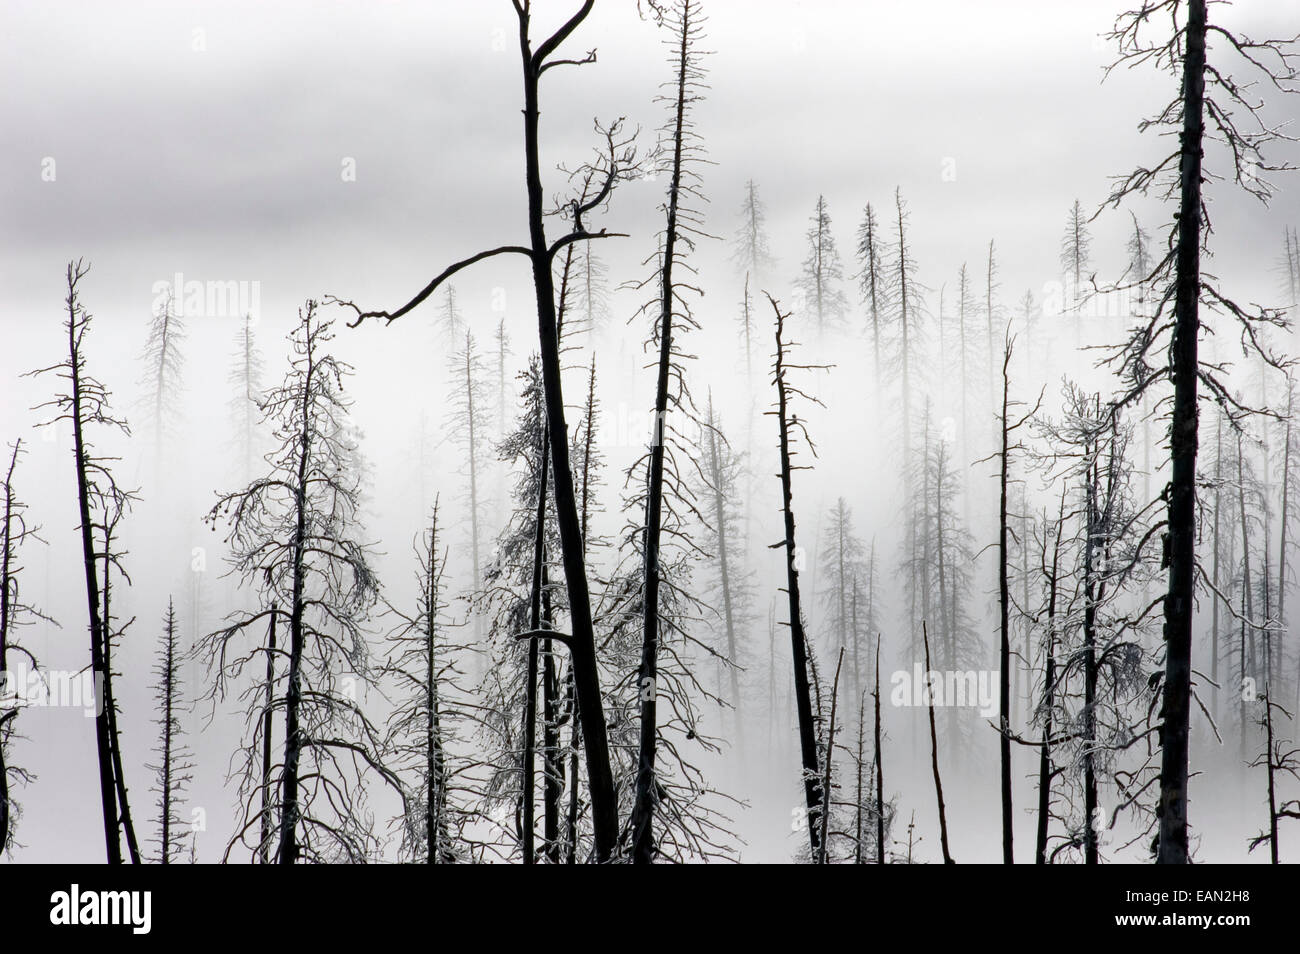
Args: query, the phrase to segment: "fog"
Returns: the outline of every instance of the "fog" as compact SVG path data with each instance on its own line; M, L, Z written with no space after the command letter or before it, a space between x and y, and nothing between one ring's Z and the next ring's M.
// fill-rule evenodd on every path
M1133 279L1128 244L1138 222L1161 256L1177 204L1154 195L1102 210L1114 178L1177 147L1137 124L1179 94L1175 77L1143 66L1102 75L1117 53L1106 34L1121 7L1104 2L713 2L704 4L704 84L690 118L700 143L698 229L678 279L698 329L678 330L681 373L700 416L711 397L719 430L738 459L731 561L740 699L732 698L712 501L680 504L672 547L688 569L674 579L701 602L681 608L671 663L691 670L658 705L667 732L690 698L692 737L675 734L661 764L709 819L716 848L663 847L673 861L792 862L809 852L794 695L773 362L775 299L798 343L790 379L810 397L796 408L817 453L802 445L791 477L803 610L827 730L838 651L844 644L833 761L834 826L850 827L874 775L872 675L878 635L889 861L942 861L926 707L911 690L922 656L913 553L920 452L947 449L953 524L970 537L945 579L962 590L963 622L939 671L972 675L980 704L935 712L951 854L958 861L1001 861L998 727L998 450L1003 340L1016 336L1008 373L1012 420L1039 406L1012 456L1013 791L1016 861L1032 862L1038 810L1044 536L1070 483L1048 424L1062 424L1065 379L1105 401L1121 387L1104 347L1121 343L1147 301L1107 287ZM31 372L67 360L67 263L90 264L77 293L92 316L83 355L131 432L94 431L120 485L140 495L119 529L125 578L114 578L116 695L125 778L144 854L157 854L155 665L163 615L173 599L183 651L260 602L256 587L229 572L228 524L203 522L216 500L267 471L272 429L259 425L251 469L239 442L240 386L232 381L241 330L252 328L269 390L289 371L290 337L309 298L333 325L327 351L356 372L344 380L365 478L357 537L370 545L382 596L361 624L378 666L395 621L382 602L415 613L419 542L437 497L450 651L460 669L450 752L468 766L454 795L465 860L520 861L513 795L484 795L493 773L518 771L490 742L491 677L521 652L490 633L494 609L474 568L463 359L444 326L447 285L398 321L364 320L328 297L395 311L449 264L496 245L528 244L517 19L509 2L12 3L5 7L0 166L0 437L24 445L12 482L40 536L21 545L22 600L43 611L17 637L48 672L77 673L91 664L72 431L41 406L66 384ZM631 808L640 630L630 657L598 616L635 560L656 390L655 300L667 177L659 170L621 182L587 224L625 235L588 242L603 267L600 321L565 334L563 383L570 442L578 440L593 356L601 473L587 559L624 827ZM571 193L568 172L599 157L601 125L622 118L643 159L653 152L674 80L665 30L630 3L598 3L563 51L596 62L549 71L541 82L541 170L548 207ZM494 560L522 465L494 451L520 418L521 374L540 345L533 277L521 255L500 255L458 272L448 283L481 356L476 485L480 571ZM13 721L5 762L31 774L14 786L13 862L98 862L105 858L94 724L79 705L27 704ZM1197 861L1267 861L1248 841L1269 821L1258 727L1239 728L1234 648L1210 660L1211 593L1201 586L1194 631L1198 690L1223 739L1193 704L1190 815ZM184 655L182 729L194 763L178 809L199 863L247 862L238 777L251 673L218 698L202 654ZM1296 310L1283 236L1300 222L1300 183L1278 173L1278 194L1265 206L1226 180L1206 185L1212 226L1204 268L1239 302ZM1213 317L1203 347L1236 392L1280 410L1281 419L1246 424L1259 504L1236 517L1265 576L1286 548L1279 441L1287 418L1285 378L1259 374L1228 317ZM884 258L897 240L897 196L905 205L916 322L906 386L894 352L877 364L857 245L866 204L879 216ZM1100 781L1103 861L1149 861L1152 790L1125 789L1149 751L1138 744L1108 750ZM1126 414L1134 507L1156 500L1169 477L1166 385ZM803 276L819 197L842 264L843 322L820 331ZM844 641L837 608L833 509L849 507L873 614ZM146 341L169 287L183 328L178 384L159 423ZM1062 745L1050 833L1060 862L1080 861L1080 756ZM374 861L411 860L397 824L403 806L376 771L363 769ZM741 322L747 270L736 258L750 182L759 190L772 262L748 278L753 338L747 361ZM1283 35L1300 23L1300 0L1218 9L1214 15L1250 36ZM1299 674L1295 623L1267 605L1256 614L1277 638L1278 698L1292 710ZM681 476L699 490L707 436L686 403L669 411ZM1159 542L1110 610L1113 624L1160 599ZM1063 265L1062 242L1076 200L1091 241L1081 290ZM1160 608L1128 637L1141 649L1140 682L1160 668ZM381 725L399 690L381 675L354 698ZM533 42L551 34L575 4L536 2ZM1126 684L1113 710L1139 727L1149 696ZM568 623L560 554L547 554L562 629ZM961 266L971 279L968 323L957 329ZM1297 101L1267 96L1272 121L1294 120ZM1212 455L1214 410L1202 405L1202 462ZM1237 601L1239 537L1222 586ZM1290 329L1269 329L1271 347L1295 353ZM1206 167L1224 176L1226 152L1210 145ZM1203 548L1211 525L1208 485L1201 490ZM498 328L508 335L503 407ZM1278 737L1296 739L1296 721L1279 717ZM558 214L546 220L552 240L567 230ZM853 860L847 834L834 851Z

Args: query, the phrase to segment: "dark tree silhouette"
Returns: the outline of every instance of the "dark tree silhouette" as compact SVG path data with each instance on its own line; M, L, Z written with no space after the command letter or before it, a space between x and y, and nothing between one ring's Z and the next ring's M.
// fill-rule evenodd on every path
M192 753L184 741L181 715L186 709L181 669L184 652L180 649L176 615L170 597L159 642L158 658L155 664L155 695L159 736L156 750L157 764L145 766L155 773L154 791L158 813L156 844L158 848L157 863L170 864L183 855L191 835L190 827L181 816L180 807L194 767Z
M19 628L39 621L54 622L26 599L20 585L23 579L22 548L29 541L43 542L39 536L39 527L28 522L26 505L18 495L14 477L23 448L20 438L14 442L3 482L3 503L0 527L0 673L18 672L12 663L22 657L33 672L39 667L36 657L19 639ZM31 774L11 760L11 745L18 738L17 719L22 707L21 697L0 700L0 853L11 852L16 823L21 813L13 794L15 788L30 781Z
M1263 104L1252 97L1257 83L1232 76L1233 57L1272 91L1291 91L1296 75L1289 41L1255 40L1208 21L1207 0L1146 0L1140 8L1120 14L1110 34L1119 46L1119 60L1111 67L1149 64L1178 78L1178 90L1164 109L1142 127L1179 131L1179 146L1152 166L1142 166L1118 179L1107 202L1116 207L1132 194L1145 194L1154 187L1179 206L1168 234L1167 251L1144 279L1156 290L1157 302L1150 318L1137 326L1115 356L1126 382L1125 402L1141 399L1156 384L1170 382L1173 389L1169 429L1171 466L1164 562L1170 571L1165 606L1165 670L1161 679L1160 737L1161 759L1156 858L1159 863L1189 862L1187 802L1192 673L1192 620L1197 572L1196 541L1196 477L1198 390L1201 385L1218 403L1245 411L1223 384L1215 366L1202 360L1197 351L1204 323L1202 311L1227 313L1241 332L1243 346L1275 365L1282 363L1261 344L1260 329L1285 323L1282 313L1269 309L1248 309L1237 304L1201 269L1201 257L1210 228L1203 185L1213 174L1203 161L1205 145L1216 141L1226 148L1231 179L1264 202L1273 190L1265 176L1284 167L1268 161L1265 152L1280 136L1263 115ZM1212 63L1206 51L1209 37L1225 44ZM1168 32L1148 38L1163 20Z
M800 442L815 458L816 447L793 405L795 399L818 405L822 403L790 381L788 372L825 369L825 365L803 365L790 362L790 351L796 344L787 339L785 323L789 316L769 293L768 298L775 316L775 345L772 381L776 391L776 401L772 409L764 413L777 418L784 540L770 546L785 550L786 585L792 653L795 697L811 857L819 857L821 850L822 813L828 796L823 787L809 669L811 643L806 637L801 605L799 574L805 557L796 542L792 476L795 471L810 469L810 465L795 464Z
M565 59L556 53L589 15L595 0L588 0L550 36L534 48L531 36L532 0L512 0L517 16L524 94L524 155L528 202L529 244L505 245L479 252L446 268L409 301L394 311L364 311L351 302L339 302L355 312L354 327L368 318L382 318L391 323L425 302L451 275L486 258L516 253L529 258L534 282L557 515L561 537L564 571L572 617L569 644L585 749L597 861L608 861L616 848L619 823L601 696L585 558L572 472L563 391L553 267L556 253L575 243L616 235L605 230L589 232L583 217L605 204L619 179L635 173L635 155L622 136L619 123L601 131L608 151L589 172L583 192L563 205L573 227L561 239L547 240L539 145L540 79L548 69L595 63L595 51L580 59Z
M90 634L90 669L97 682L98 701L95 725L100 791L108 864L122 863L121 841L124 835L132 864L141 862L131 817L120 753L113 688L112 647L126 627L114 629L110 601L112 576L125 576L114 538L115 530L136 496L118 486L110 467L115 459L96 453L90 437L95 429L131 433L125 421L112 415L109 390L86 370L85 337L93 317L80 302L79 285L90 268L80 260L69 263L66 272L67 296L65 300L68 356L58 364L31 373L35 375L54 373L67 388L39 407L53 412L46 427L66 423L72 432L82 557Z

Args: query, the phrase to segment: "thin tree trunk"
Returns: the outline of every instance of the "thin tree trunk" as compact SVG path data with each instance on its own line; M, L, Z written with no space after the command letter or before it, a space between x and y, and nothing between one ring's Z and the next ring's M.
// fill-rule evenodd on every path
M944 864L954 863L949 850L945 805L938 760L938 750L934 711L934 703L931 692L926 688L930 735L932 771L936 794L940 827L941 846ZM931 665L927 624L923 619L922 626L927 674L931 671Z
M262 865L270 862L270 846L272 834L272 814L270 800L270 780L272 765L272 737L274 694L274 663L276 647L276 624L278 613L277 607L272 604L268 629L266 677L266 694L263 727L261 804L261 834L259 852Z
M586 0L580 10L536 52L532 51L529 36L529 12L519 6L521 60L523 64L525 153L532 269L538 313L539 338L551 449L554 496L573 631L570 646L585 748L597 862L607 862L615 850L618 834L618 808L609 757L608 742L595 651L594 632L581 531L570 464L557 331L555 292L551 266L552 256L545 234L546 201L540 175L538 84L545 58L589 14L595 0Z

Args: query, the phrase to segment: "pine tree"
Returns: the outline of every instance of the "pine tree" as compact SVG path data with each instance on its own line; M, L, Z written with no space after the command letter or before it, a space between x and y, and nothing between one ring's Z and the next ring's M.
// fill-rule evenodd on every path
M156 750L157 764L145 766L155 773L156 781L153 790L157 797L158 818L156 844L158 848L157 864L171 864L184 855L192 834L180 811L194 766L192 753L183 740L184 731L181 716L186 710L181 664L184 653L179 644L179 634L174 606L170 597L159 642L158 658L155 665L155 697L158 714L159 739Z
M796 286L802 294L803 306L819 340L829 332L840 331L847 316L848 300L840 287L843 277L842 265L832 230L832 223L824 196L819 196L806 236L808 250Z

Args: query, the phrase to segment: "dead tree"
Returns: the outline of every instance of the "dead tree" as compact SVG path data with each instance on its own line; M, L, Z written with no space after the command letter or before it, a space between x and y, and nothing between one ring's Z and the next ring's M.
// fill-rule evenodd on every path
M125 421L112 415L109 390L86 370L85 336L90 327L91 315L80 302L78 286L90 267L79 260L68 264L66 272L67 296L65 300L68 356L58 364L31 373L35 375L54 373L67 388L39 407L52 411L47 426L67 425L71 430L77 491L83 568L90 632L90 668L103 703L97 706L95 726L100 792L108 863L122 863L121 840L125 835L131 863L140 861L122 772L113 689L112 643L122 630L114 631L108 610L112 576L122 575L121 554L111 539L116 525L135 498L135 493L121 489L110 470L114 459L97 453L91 441L92 433L100 429L130 434Z
M1041 399L1013 424L1009 416L1010 409L1018 403L1010 399L1010 368L1014 347L1014 337L1008 333L1004 346L1002 366L1002 386L1000 422L1000 449L997 454L999 487L998 583L999 603L999 737L1003 863L1013 865L1013 827L1010 706L1011 700L1010 684L1012 660L1010 640L1011 597L1009 587L1009 522L1008 491L1012 453L1025 449L1018 441L1013 444L1013 435L1031 420L1041 404ZM992 248L990 244L990 284L992 280Z
M791 639L795 696L811 856L815 858L820 852L821 817L827 796L823 788L812 702L809 668L810 643L806 636L800 596L799 573L805 559L796 541L792 476L795 471L810 469L810 465L799 465L794 462L801 442L815 459L816 448L803 421L794 410L793 401L800 400L821 406L821 402L791 382L788 372L825 369L825 365L803 365L790 362L790 353L795 343L786 339L785 323L789 316L772 296L767 294L775 316L775 344L773 373L776 401L773 409L764 413L777 418L784 540L770 546L785 550L787 596Z
M885 243L881 233L879 222L871 204L867 203L864 209L862 221L859 226L857 249L859 268L857 275L862 302L867 311L867 319L872 345L873 367L873 385L878 391L882 375L882 328L889 305L886 295L888 284L885 273L884 254Z
M180 649L175 610L170 597L164 618L155 670L155 697L159 738L156 750L158 764L145 766L155 773L154 791L157 797L158 833L155 843L158 847L158 864L170 864L183 855L191 835L190 827L182 817L179 808L192 777L193 756L183 739L184 731L180 716L185 711L184 690L180 666L185 652Z
M255 455L258 444L257 430L261 415L259 405L262 396L264 361L256 342L251 315L246 315L242 321L236 339L232 365L227 379L232 388L229 408L234 430L236 456L242 464L242 479L248 481L252 479Z
M955 863L949 851L946 812L938 759L938 749L934 710L934 701L932 692L927 687L926 692L931 750L931 765L936 795L940 829L941 847L944 863L949 864ZM923 643L925 651L926 672L932 671L927 626L923 619L922 624Z
M1054 714L1057 704L1057 678L1056 662L1058 622L1058 603L1061 576L1060 561L1066 491L1063 487L1058 517L1053 525L1049 525L1044 512L1040 567L1046 593L1043 615L1043 676L1041 701L1038 710L1038 718L1042 725L1039 753L1038 795L1035 864L1046 865L1050 821L1052 813L1052 781L1060 772L1053 762L1054 732ZM1054 529L1050 566L1047 558L1048 536Z
M700 495L704 500L712 531L713 555L717 573L716 593L722 610L721 619L724 628L723 661L720 665L726 671L730 688L729 702L733 709L737 745L743 747L745 716L744 698L739 675L744 668L749 647L742 647L742 634L753 618L748 608L753 596L749 575L744 568L744 549L734 537L739 515L739 483L744 459L734 451L723 432L715 411L710 391L700 442L704 452Z
M1271 309L1247 309L1232 301L1200 267L1209 226L1203 185L1214 174L1202 163L1207 140L1225 144L1230 160L1228 175L1255 197L1266 201L1272 190L1265 176L1283 167L1268 161L1264 151L1281 136L1265 119L1253 92L1257 83L1233 77L1230 60L1236 57L1271 90L1289 91L1296 76L1288 41L1253 40L1208 20L1206 0L1146 0L1139 9L1120 14L1110 34L1120 48L1116 66L1150 64L1176 77L1179 87L1168 105L1142 127L1179 132L1179 146L1153 165L1144 165L1118 180L1107 202L1116 207L1131 194L1145 194L1154 187L1180 206L1168 233L1167 251L1146 278L1156 291L1157 304L1148 320L1137 327L1112 360L1120 364L1126 384L1125 402L1139 400L1156 383L1171 382L1173 391L1169 430L1171 463L1165 557L1169 578L1165 610L1165 654L1160 721L1161 760L1156 857L1160 863L1185 863L1189 860L1187 826L1189 731L1192 691L1192 621L1196 576L1196 477L1198 389L1202 385L1217 402L1243 410L1219 378L1215 367L1198 357L1203 304L1208 312L1226 312L1241 332L1243 345L1275 365L1282 363L1262 346L1259 329L1284 324L1283 314ZM1207 39L1223 41L1223 52L1208 60ZM1163 20L1168 32L1148 38Z
M545 226L546 209L541 173L539 141L540 79L546 71L556 67L587 65L596 61L594 51L579 59L564 59L556 53L589 15L595 0L588 0L550 36L534 48L531 36L532 0L512 0L517 16L524 96L524 152L529 228L528 245L503 245L477 253L446 268L410 300L395 311L365 311L350 302L339 302L355 312L354 327L370 317L392 322L424 303L452 274L487 258L507 254L524 255L530 262L536 294L539 336L553 470L555 504L562 542L563 565L572 618L569 643L586 753L597 861L608 861L614 852L618 834L618 809L610 764L591 613L591 602L572 472L562 383L553 266L556 254L572 244L615 235L604 230L590 232L584 224L584 216L605 204L617 182L635 169L635 157L616 123L601 132L608 150L591 172L597 188L563 205L573 226L563 237L548 242Z
M1270 862L1275 865L1279 863L1279 823L1283 818L1300 819L1300 798L1279 802L1278 787L1279 776L1300 781L1300 749L1287 747L1290 743L1276 739L1274 713L1279 712L1289 721L1292 716L1281 705L1273 702L1265 691L1261 698L1262 705L1258 724L1265 730L1265 752L1250 763L1251 767L1265 767L1267 784L1268 828L1251 839L1247 850L1252 851L1266 842L1270 849Z
M393 755L394 765L414 776L414 782L408 785L407 812L399 819L403 855L420 864L445 864L472 860L472 849L463 834L468 823L487 820L457 802L476 793L468 778L472 763L456 753L458 738L456 726L466 719L466 694L459 684L459 659L473 650L449 638L455 623L446 619L445 582L447 548L439 536L438 503L435 499L428 529L420 534L415 544L418 592L412 612L403 611L389 604L385 612L396 620L388 636L391 650L383 672L397 683L398 701L386 724L385 750Z
M488 409L489 393L483 375L482 358L471 330L465 330L462 338L463 346L453 354L451 361L455 383L449 404L454 408L450 417L451 431L460 445L467 483L467 497L470 527L470 551L471 559L470 588L472 593L480 587L482 578L481 538L482 504L481 473L484 467L484 448L487 432L484 421ZM483 634L482 617L474 612L474 633L476 640L481 640Z
M883 769L882 730L880 692L880 659L881 641L878 635L876 651L875 670L875 685L873 693L874 711L874 747L875 789L876 858L877 864L885 864L885 836L886 830L885 807L883 792Z
M0 525L0 673L12 674L19 671L13 664L18 657L24 659L32 672L38 671L38 663L31 650L19 642L19 629L40 620L53 623L52 619L28 602L22 591L22 546L29 541L43 542L39 536L39 527L26 521L27 505L18 497L14 476L23 448L20 439L14 442L3 484L3 510ZM20 811L13 795L13 789L30 781L30 773L11 761L11 745L18 737L16 725L23 699L19 696L12 698L0 698L0 854L10 852L14 844L13 837Z
M921 323L923 310L922 299L923 289L916 276L917 266L907 234L908 213L899 188L895 191L896 217L896 241L891 244L891 253L888 262L888 300L894 306L891 333L891 370L898 369L901 403L903 460L909 460L912 447L912 407L913 393L918 384L918 358L923 342Z
M770 274L775 264L765 226L766 220L765 206L760 197L756 183L750 179L745 182L745 193L739 213L741 223L735 234L731 259L739 272L743 273L760 286Z
M847 299L839 285L842 280L842 265L831 228L831 220L824 196L819 195L806 237L808 251L796 284L803 297L804 308L815 318L815 332L820 341L828 331L838 331L842 327L848 308Z
M658 294L652 306L656 319L651 342L658 350L652 442L645 463L647 472L645 498L642 655L639 673L640 699L640 737L635 800L632 813L631 857L634 863L649 864L655 855L653 827L659 788L654 771L659 732L657 720L658 657L662 626L660 615L660 553L665 495L673 490L665 487L665 469L676 470L671 460L669 412L681 413L689 398L680 351L674 336L686 331L695 323L684 295L691 287L676 276L677 269L690 270L684 259L699 234L701 218L693 204L703 201L697 167L703 159L703 145L690 116L702 96L704 70L699 45L704 36L701 6L693 0L679 0L669 5L652 4L658 25L668 33L669 60L673 75L671 95L659 97L669 108L668 124L661 130L661 148L666 156L667 194L664 208L666 220L660 240L656 274L650 283ZM680 477L672 472L668 480L680 484Z
M860 696L862 689L862 673L856 607L856 587L859 580L867 579L868 571L867 551L854 529L852 510L841 496L828 513L821 550L823 577L828 580L821 593L827 623L834 638L833 648L843 649L850 655L853 693Z
M245 585L257 591L259 609L232 614L223 628L204 637L198 650L208 665L211 698L220 699L263 654L263 646L246 644L273 615L286 627L288 646L276 651L286 665L273 675L272 706L284 713L284 753L274 768L278 790L276 863L365 861L376 853L376 840L364 815L365 779L376 776L401 796L400 778L381 761L382 736L356 700L356 687L373 679L363 626L378 597L378 585L358 520L363 477L359 449L347 419L352 401L344 386L352 368L328 352L332 322L319 319L315 301L305 303L291 337L291 360L282 383L267 393L262 404L265 422L272 424L279 449L268 456L268 472L237 492L220 495L206 518L211 525L224 524L232 569ZM261 732L268 686L255 678L242 692L248 734L235 760L243 817L224 854L242 842L259 855L265 846L247 841L249 832L260 832L264 821Z
M146 343L140 358L145 368L141 381L153 431L155 450L161 460L165 440L173 428L182 406L180 400L184 361L182 347L186 334L183 318L173 313L174 291L169 287L150 322Z

